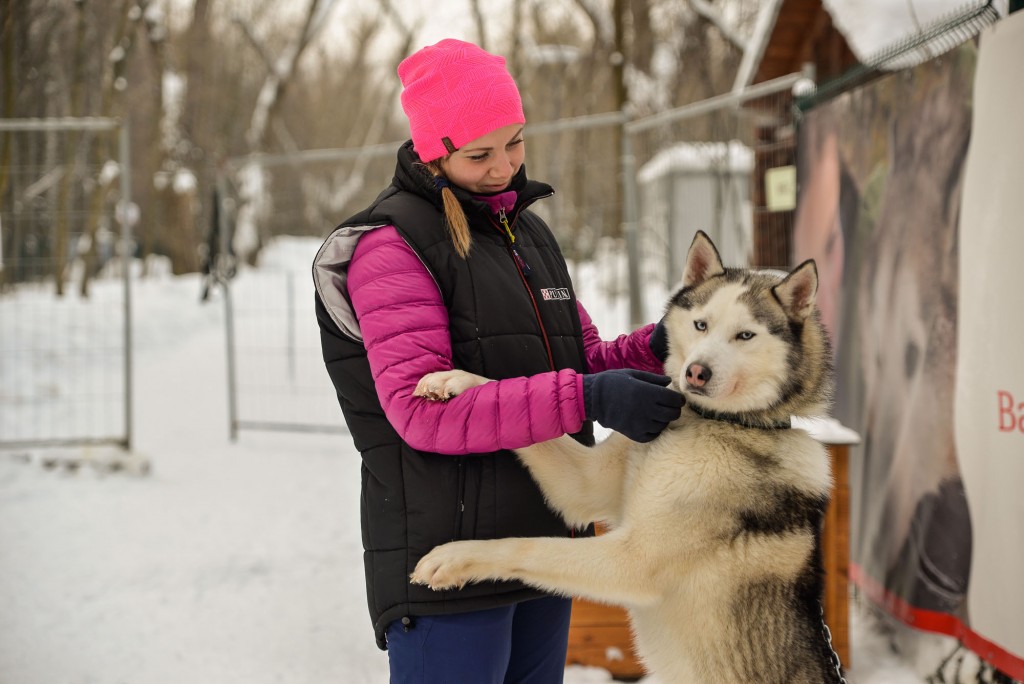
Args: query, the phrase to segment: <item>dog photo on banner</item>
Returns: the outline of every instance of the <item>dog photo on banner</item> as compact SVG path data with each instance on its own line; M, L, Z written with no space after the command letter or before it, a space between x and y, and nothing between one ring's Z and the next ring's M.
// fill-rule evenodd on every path
M1024 565L1018 526L1024 515L1019 489L1024 477L1024 433L1019 416L1024 398L1024 359L1019 352L1024 316L1019 300L1023 282L1019 263L1024 251L1020 222L1024 142L1019 126L1009 124L1024 107L1012 70L1024 60L1024 15L1013 15L957 49L844 94L807 112L800 126L800 194L794 231L795 261L814 257L820 270L819 304L837 356L836 416L866 438L852 459L851 578L868 599L911 627L954 637L980 660L969 681L1005 681L1024 677L1024 592L1019 591Z

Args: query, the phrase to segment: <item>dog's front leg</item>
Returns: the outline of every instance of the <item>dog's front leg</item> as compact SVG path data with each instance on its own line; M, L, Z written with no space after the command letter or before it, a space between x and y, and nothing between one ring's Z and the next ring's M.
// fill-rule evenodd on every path
M541 489L550 505L558 511L569 525L583 527L594 521L604 521L614 526L621 520L625 479L625 465L633 442L619 433L613 433L596 447L586 447L567 436L515 450Z
M438 546L420 560L411 576L412 582L429 586L436 590L463 586L468 583L490 580L518 580L546 591L567 596L581 596L599 601L632 606L649 605L658 601L659 594L654 586L654 575L637 559L644 557L629 549L628 538L613 532L602 536L587 538L516 538L454 542Z

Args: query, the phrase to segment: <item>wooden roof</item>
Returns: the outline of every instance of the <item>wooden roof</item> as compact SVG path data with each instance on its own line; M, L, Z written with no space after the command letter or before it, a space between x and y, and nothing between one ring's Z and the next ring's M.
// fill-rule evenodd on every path
M753 84L800 71L804 63L810 62L816 65L815 80L819 83L837 76L858 63L845 38L834 26L831 17L820 0L781 0L781 5L760 61L756 68Z

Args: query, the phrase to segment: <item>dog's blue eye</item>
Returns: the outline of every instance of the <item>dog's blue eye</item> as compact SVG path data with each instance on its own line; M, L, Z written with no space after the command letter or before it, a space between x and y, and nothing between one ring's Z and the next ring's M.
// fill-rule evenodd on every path
M694 322L695 328L699 331L707 331L707 325L706 321L700 320L695 320Z
M737 335L737 339L746 341L752 339L755 335L755 333L748 331L742 331Z

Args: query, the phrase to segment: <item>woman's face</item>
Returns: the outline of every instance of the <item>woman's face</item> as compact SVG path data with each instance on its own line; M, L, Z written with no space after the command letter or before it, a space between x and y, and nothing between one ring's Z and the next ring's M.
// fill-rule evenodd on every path
M525 144L523 138L523 124L517 123L497 129L464 145L441 162L442 167L450 182L473 193L484 194L499 192L505 190L522 165L525 157Z

